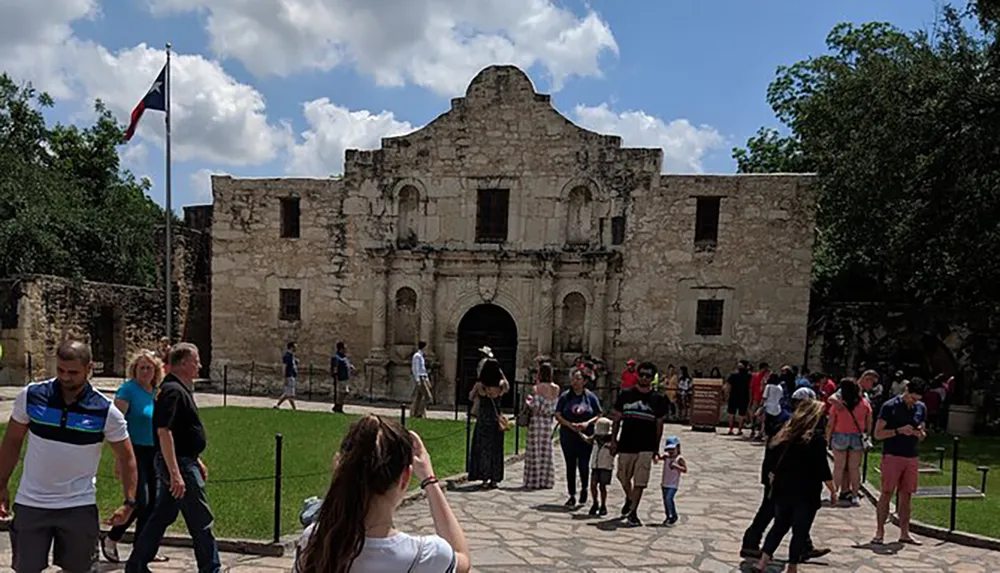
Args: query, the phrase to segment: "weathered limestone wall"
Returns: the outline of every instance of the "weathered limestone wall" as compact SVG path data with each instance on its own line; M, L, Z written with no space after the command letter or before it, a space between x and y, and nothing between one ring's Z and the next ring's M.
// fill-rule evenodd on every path
M136 351L145 348L155 348L162 331L164 309L162 293L154 289L71 280L46 276L27 276L0 284L9 309L16 308L16 316L6 312L2 333L4 347L3 366L9 373L3 383L21 385L31 378L37 379L55 375L55 349L69 335L91 343L99 369L97 375L118 376L123 374L127 360ZM28 371L29 360L32 372Z
M810 296L814 216L810 175L677 176L663 175L656 190L636 196L630 213L622 274L612 291L611 307L620 309L611 326L618 369L628 358L651 359L663 367L670 363L706 373L717 366L725 373L739 359L799 364L804 360ZM694 237L697 197L721 197L718 240L715 250L696 250ZM724 299L723 336L704 337L694 334L698 299Z
M485 68L447 111L418 132L383 140L379 151L347 151L342 179L213 179L212 248L212 304L213 378L227 365L230 384L247 384L251 363L257 384L280 388L280 355L287 341L296 340L301 362L326 372L336 341L344 340L360 374L354 388L361 394L404 399L410 395L409 357L417 340L428 340L437 401L451 403L456 397L463 340L458 327L469 311L484 303L502 308L515 322L516 353L509 359L513 376L523 380L536 354L552 354L565 365L583 352L607 359L613 372L630 356L688 365L694 368L724 367L742 357L800 362L804 354L812 239L812 207L807 176L661 176L662 150L622 148L620 137L587 132L556 112L547 95L537 94L525 74L512 66ZM493 243L476 241L480 190L509 189L506 237ZM723 196L720 235L715 252L694 252L695 199L697 195ZM694 307L701 296L725 298L725 331L721 337L694 337ZM281 238L281 198L300 198L300 238ZM300 289L303 318L293 321L279 319L279 289Z

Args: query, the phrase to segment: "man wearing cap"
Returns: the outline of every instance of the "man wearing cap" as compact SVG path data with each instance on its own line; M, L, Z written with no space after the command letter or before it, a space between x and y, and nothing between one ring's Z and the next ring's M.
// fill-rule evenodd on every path
M621 390L623 391L634 387L638 381L638 374L636 370L636 361L631 359L627 361L625 370L622 372L621 381Z
M667 411L666 399L661 394L652 391L652 382L658 369L652 363L644 362L637 367L638 381L635 387L621 392L615 404L613 414L612 449L618 456L618 477L627 498L621 512L632 526L642 525L636 511L649 481L653 458L658 450L662 437L664 418Z

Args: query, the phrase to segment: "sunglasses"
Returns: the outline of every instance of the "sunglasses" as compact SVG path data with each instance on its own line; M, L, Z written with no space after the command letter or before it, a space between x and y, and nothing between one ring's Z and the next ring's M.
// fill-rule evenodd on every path
M649 372L640 372L639 375L640 378L653 380L652 379L654 378L654 374L653 374Z

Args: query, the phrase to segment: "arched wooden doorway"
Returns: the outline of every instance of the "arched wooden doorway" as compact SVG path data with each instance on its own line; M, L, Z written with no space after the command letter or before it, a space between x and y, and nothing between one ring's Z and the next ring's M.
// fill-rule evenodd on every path
M492 349L494 356L499 362L508 380L513 384L516 371L517 338L517 326L512 316L500 306L495 304L480 304L468 310L459 323L458 332L458 352L456 372L457 381L456 388L457 394L456 401L461 404L468 404L468 395L476 380L477 365L482 356L479 351L481 347L488 346ZM504 396L503 403L507 408L513 404L513 389Z

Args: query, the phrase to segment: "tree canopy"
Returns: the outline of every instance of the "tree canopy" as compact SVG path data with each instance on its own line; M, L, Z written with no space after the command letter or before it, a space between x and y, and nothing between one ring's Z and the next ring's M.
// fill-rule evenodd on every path
M739 172L809 171L819 174L815 286L826 300L885 301L974 307L1000 304L1000 185L1000 56L993 2L971 2L964 13L948 5L931 31L904 32L887 23L839 24L827 37L828 53L779 68L766 96L788 134L763 128L741 149L733 149Z
M27 85L18 85L5 73L0 78L0 277L28 274L49 274L105 282L150 286L156 282L157 263L154 228L162 222L163 212L147 195L148 181L138 181L129 171L121 169L116 147L124 142L123 130L100 101L95 103L96 121L88 127L48 125L42 111L53 104L51 98Z

